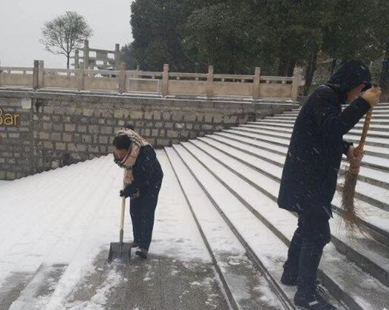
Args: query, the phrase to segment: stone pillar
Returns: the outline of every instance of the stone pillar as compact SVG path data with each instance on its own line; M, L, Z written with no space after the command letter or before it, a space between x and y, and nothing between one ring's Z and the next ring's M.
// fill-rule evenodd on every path
M38 60L34 60L33 75L33 85L32 85L34 90L35 90L39 88L39 76L38 78L39 70L39 62Z
M125 62L121 62L120 67L120 71L118 76L119 92L121 94L125 92L126 92L126 64Z
M84 68L85 69L89 69L89 42L90 41L86 40L84 42L83 54Z
M78 48L75 52L75 69L79 69L79 51Z
M39 61L38 78L38 88L44 88L44 61L40 60L42 61Z
M261 71L259 67L256 67L255 69L255 73L253 81L253 99L259 99L260 95L260 71Z
M169 66L168 64L164 64L162 76L162 96L164 96L164 97L168 95L168 91L169 77Z
M211 97L215 94L213 94L213 89L214 71L214 66L211 66L211 64L208 68L208 73L206 87L206 93L207 97Z
M114 63L114 68L115 70L119 70L121 65L120 60L120 46L121 45L117 44L115 46L114 62L115 64Z
M298 94L302 71L301 68L295 67L293 73L293 78L291 94L291 98L293 101L297 101Z
M78 89L79 91L84 90L84 79L85 81L84 76L85 78L84 69L83 67L80 67L78 71L78 78L77 76L78 82Z

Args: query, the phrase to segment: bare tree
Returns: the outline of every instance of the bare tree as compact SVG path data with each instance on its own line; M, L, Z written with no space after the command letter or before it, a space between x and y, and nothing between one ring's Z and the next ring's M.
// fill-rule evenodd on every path
M70 55L75 49L80 48L84 40L93 35L93 31L85 21L84 17L75 12L68 11L63 15L59 16L51 21L45 22L42 31L43 38L39 41L45 45L46 50L56 55L61 54L67 56L67 67L69 70Z

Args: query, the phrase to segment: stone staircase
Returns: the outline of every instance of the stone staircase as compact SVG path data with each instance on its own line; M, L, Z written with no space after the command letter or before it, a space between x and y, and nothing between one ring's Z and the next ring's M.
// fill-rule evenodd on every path
M283 165L294 123L299 111L296 109L200 138L164 149L189 204L193 215L210 252L230 302L234 309L256 309L254 305L242 304L239 298L239 289L230 273L226 268L225 258L218 254L228 243L232 246L243 247L252 263L266 280L270 288L280 299L285 309L294 309L292 301L295 289L281 285L279 281L288 246L298 221L294 215L278 208L276 202ZM370 309L378 310L389 309L389 129L389 104L382 104L374 110L372 122L366 143L365 154L356 190L356 197L362 213L363 224L369 232L369 236L360 234L352 238L346 234L340 214L340 198L337 193L333 201L334 217L331 221L332 241L326 248L320 267L320 280L327 290L328 297L341 309L363 310ZM358 144L364 119L343 138ZM223 235L217 235L212 223L223 223ZM340 187L343 180L341 173L338 182ZM250 275L246 275L246 280L250 281ZM343 160L342 167L347 163Z

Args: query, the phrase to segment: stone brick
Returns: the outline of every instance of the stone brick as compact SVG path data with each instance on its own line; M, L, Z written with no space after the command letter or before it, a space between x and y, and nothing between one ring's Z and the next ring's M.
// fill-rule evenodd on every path
M60 141L61 141L61 133L51 133L51 140L53 141L57 141L55 142Z
M107 148L107 146L100 146L100 153L105 154L107 154L108 153Z
M19 139L20 138L20 134L18 133L10 133L8 135L10 140L11 139Z
M88 128L88 132L91 133L99 133L99 126L97 125L89 125Z
M152 129L152 133L151 136L154 137L158 137L159 133L159 130L157 129Z
M6 159L4 158L0 158L0 163L5 163L6 161Z
M173 112L172 119L172 120L177 122L178 121L182 121L184 116L182 112L175 112L174 114Z
M77 151L81 152L85 152L86 150L86 145L81 144L76 146L77 150Z
M200 130L200 124L194 124L193 128L195 129L193 130Z
M90 120L89 122L90 119L85 117L81 117L79 120L80 123L85 124L89 124Z
M77 131L81 133L86 133L87 131L87 126L85 125L77 125Z
M145 112L143 118L143 119L148 120L154 119L153 118L153 112Z
M99 139L99 143L102 144L108 144L108 137L106 136L101 136L97 139Z
M103 119L98 119L98 124L103 125L101 124L105 124L105 120Z
M47 132L40 132L39 135L39 139L44 140L48 140L49 138L49 133Z
M88 116L89 116L89 117L94 115L94 110L92 109L85 109L84 107L83 111L83 115Z
M146 137L150 137L151 135L151 130L149 129L144 129L144 131L143 135Z
M88 145L88 152L93 153L99 153L99 148L98 146Z
M179 135L177 131L169 130L167 132L167 137L170 138L177 138Z
M205 122L209 123L213 122L212 121L213 116L211 115L205 115L204 120Z
M73 138L72 134L70 134L64 133L63 136L63 141L66 142L70 142L74 139Z
M179 133L180 137L187 138L189 137L189 131L185 130L180 132Z
M222 118L223 120L222 116L218 115L219 116L214 116L213 118L213 122L216 123L222 123Z
M65 131L70 132L74 132L76 129L76 125L74 124L65 124Z
M85 143L92 143L92 136L90 135L82 135L82 141Z
M143 119L143 112L137 111L131 111L130 113L130 117L132 120Z
M156 128L162 128L163 127L163 123L161 122L156 122L155 125Z
M124 126L125 124L126 123L122 120L119 120L118 123L119 126Z
M66 149L66 144L64 143L56 143L55 145L55 149L58 150L65 151Z
M114 118L124 119L125 118L124 115L123 110L119 109L117 110L115 110L114 113Z
M6 172L6 178L10 180L14 180L16 178L16 174L13 172Z
M170 139L157 139L156 141L156 145L159 146L170 146L171 144Z
M204 124L201 126L203 130L212 130L213 128L213 126L212 125Z
M192 122L196 121L196 115L192 114L185 114L184 117L184 121L189 122L187 121Z
M163 120L170 120L172 115L171 114L170 112L163 112L162 115Z
M51 120L53 123L57 123L61 122L61 117L57 115L53 115L51 118Z
M107 119L106 121L107 125L114 126L116 126L118 122L117 120L113 119Z
M164 128L171 129L173 128L173 123L169 122L165 122L164 124Z
M44 141L43 145L44 147L44 148L48 149L52 149L53 147L53 143L50 141Z
M154 111L153 114L153 119L156 120L161 120L162 118L162 113L158 111Z
M42 125L42 130L48 131L52 130L52 124L48 122L43 122Z
M100 133L110 135L113 133L113 128L111 127L105 126L101 126L100 131Z
M175 126L176 129L181 129L185 128L185 123L176 123Z
M54 124L53 126L53 130L58 131L63 131L63 126L64 128L63 124Z

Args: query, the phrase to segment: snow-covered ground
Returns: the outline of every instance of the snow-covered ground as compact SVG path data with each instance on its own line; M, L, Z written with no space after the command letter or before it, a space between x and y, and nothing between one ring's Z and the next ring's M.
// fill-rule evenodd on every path
M119 220L121 201L118 193L122 183L122 170L114 164L112 156L108 155L81 163L13 181L0 181L0 286L3 290L14 274L30 277L39 270L34 280L39 282L39 274L46 274L42 270L60 266L63 273L49 298L34 301L39 309L81 309L66 302L73 290L94 270L93 262L101 251L108 251L110 242L117 242L119 237ZM160 195L159 203L157 208L153 242L150 251L150 256L174 257L183 262L196 262L211 263L211 258L201 237L178 183L173 177L170 165L164 152L159 150L158 155L166 175ZM82 309L100 309L97 305L103 303L107 293L119 283L119 277L114 268L110 271L106 283L88 303L82 305ZM26 291L9 309L23 309L24 302L32 302L31 297L34 293ZM132 240L132 229L127 211L126 214L125 241Z

